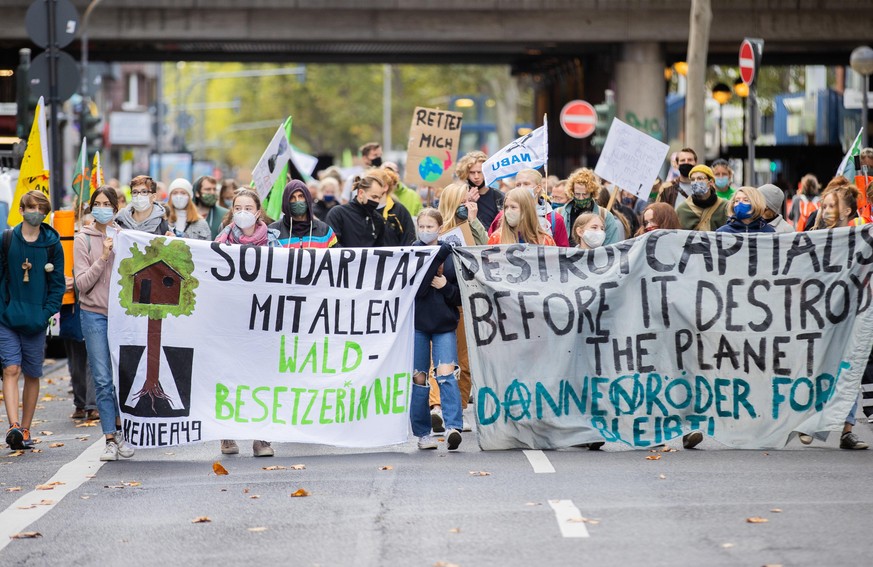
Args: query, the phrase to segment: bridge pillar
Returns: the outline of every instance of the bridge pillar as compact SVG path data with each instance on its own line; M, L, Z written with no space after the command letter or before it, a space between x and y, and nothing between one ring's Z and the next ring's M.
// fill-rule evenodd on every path
M620 59L616 65L616 82L615 93L617 113L616 117L636 128L664 142L666 121L665 116L665 106L666 84L664 77L665 60L662 46L655 42L632 42L623 44Z

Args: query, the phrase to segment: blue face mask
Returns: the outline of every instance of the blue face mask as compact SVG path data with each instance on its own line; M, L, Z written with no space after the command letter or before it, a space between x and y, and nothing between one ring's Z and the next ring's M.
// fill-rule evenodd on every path
M734 209L735 217L739 220L749 219L752 215L752 207L750 203L736 203Z
M115 214L112 208L102 207L95 207L91 212L92 216L94 217L95 221L101 224L108 224L113 218Z
M566 204L561 203L553 202L551 204L552 209L555 210L560 208L564 206Z
M715 184L718 189L724 189L729 186L730 182L730 178L728 177L716 177L715 180Z

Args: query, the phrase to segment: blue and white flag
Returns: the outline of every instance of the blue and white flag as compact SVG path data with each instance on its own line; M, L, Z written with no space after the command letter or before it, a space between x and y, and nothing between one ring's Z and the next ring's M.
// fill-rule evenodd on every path
M542 126L517 139L490 157L482 166L485 184L490 186L494 181L513 176L523 169L535 169L543 166L547 163L548 149L548 138L547 123Z

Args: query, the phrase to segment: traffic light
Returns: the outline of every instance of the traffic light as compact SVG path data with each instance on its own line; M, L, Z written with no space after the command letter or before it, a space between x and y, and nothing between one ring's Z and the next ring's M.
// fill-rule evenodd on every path
M80 125L82 136L86 138L88 142L89 153L102 149L103 139L102 124L103 120L94 101L89 101L82 104L81 119Z
M615 117L615 111L614 92L611 90L605 90L605 101L600 104L594 105L596 113L595 135L592 140L592 145L596 148L601 149L605 143L608 132Z

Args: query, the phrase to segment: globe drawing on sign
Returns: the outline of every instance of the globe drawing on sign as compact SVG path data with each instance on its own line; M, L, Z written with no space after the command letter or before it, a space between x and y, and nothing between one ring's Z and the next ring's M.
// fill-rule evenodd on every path
M434 182L442 176L443 168L439 162L433 156L427 156L419 163L419 174L422 179L429 183Z

